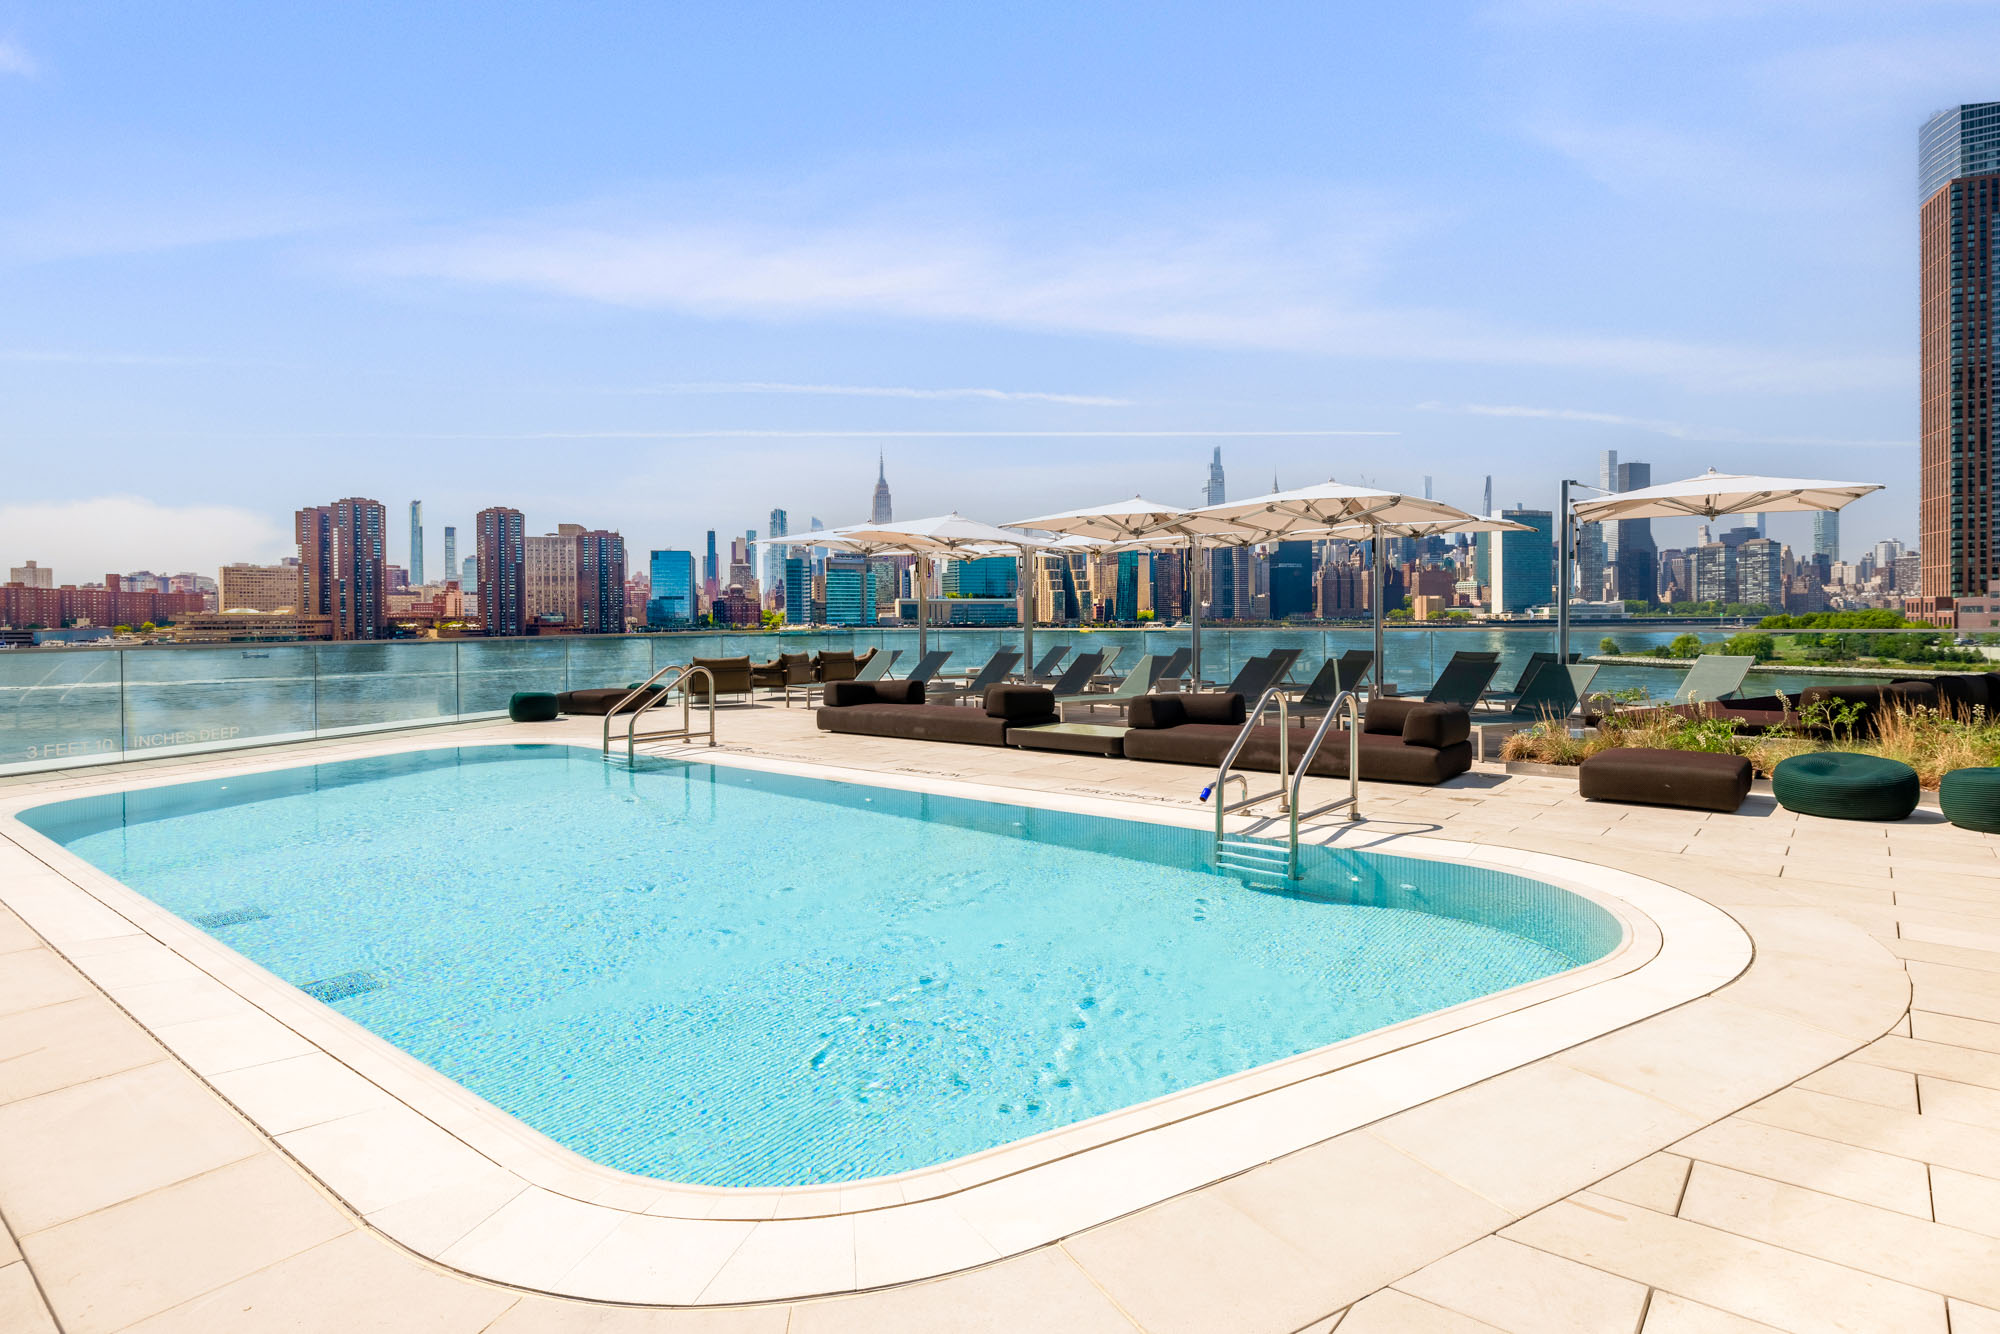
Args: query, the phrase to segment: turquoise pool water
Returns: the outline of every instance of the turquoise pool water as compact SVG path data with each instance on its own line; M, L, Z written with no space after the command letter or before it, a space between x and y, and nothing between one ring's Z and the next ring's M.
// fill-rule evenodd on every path
M848 1180L936 1165L1591 962L1619 943L1617 919L1582 897L1505 872L1397 857L1312 850L1303 883L1255 885L1207 869L1208 838L1195 831L697 764L606 765L592 749L538 745L435 750L67 801L26 811L24 823L564 1145L613 1168L687 1183L763 1187Z

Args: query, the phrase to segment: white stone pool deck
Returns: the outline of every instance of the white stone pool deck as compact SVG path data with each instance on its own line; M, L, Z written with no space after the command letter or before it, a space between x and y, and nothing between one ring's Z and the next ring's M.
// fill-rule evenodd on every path
M392 1241L320 1182L213 1086L69 963L105 948L102 924L67 919L36 892L55 873L0 842L0 895L37 922L0 917L0 1329L584 1331L1053 1330L1877 1330L2000 1331L2000 839L1949 828L1928 810L1897 826L1796 818L1757 798L1733 817L1582 803L1563 782L1478 773L1441 789L1364 786L1365 825L1340 837L1428 836L1593 862L1674 886L1727 912L1755 944L1749 969L1709 995L1150 1206L959 1274L841 1297L693 1310L558 1299L469 1277ZM725 709L720 734L729 751L808 764L1194 809L1200 771L1071 756L825 736L806 709ZM0 780L0 800L59 798L129 782L354 756L449 740L596 740L596 719L535 726L482 725ZM829 1263L854 1275L929 1238L865 1238L852 1230L829 1235ZM603 1249L556 1221L517 1242L525 1250ZM227 1024L193 1036L224 1047L260 1040ZM184 1053L197 1016L157 1014Z

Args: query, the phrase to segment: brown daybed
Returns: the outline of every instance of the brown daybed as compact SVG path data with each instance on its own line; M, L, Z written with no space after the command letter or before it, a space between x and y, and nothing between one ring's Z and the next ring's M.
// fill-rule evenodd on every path
M1040 726L1060 722L1053 691L1031 686L994 686L985 693L983 709L976 710L952 704L926 704L924 682L902 681L859 682L848 680L827 685L824 704L817 712L818 728L837 733L1001 746L1006 743L1008 728Z
M1436 785L1467 771L1472 763L1469 713L1462 706L1383 696L1368 704L1360 740L1360 777L1364 780ZM1133 702L1124 747L1125 758L1211 766L1219 765L1243 725L1247 710L1241 694L1154 694ZM1278 729L1274 724L1256 727L1235 761L1235 768L1274 773L1278 767ZM1325 777L1347 777L1348 738L1343 728L1330 735L1313 760L1310 773ZM1312 733L1296 727L1288 739L1288 762L1295 764Z

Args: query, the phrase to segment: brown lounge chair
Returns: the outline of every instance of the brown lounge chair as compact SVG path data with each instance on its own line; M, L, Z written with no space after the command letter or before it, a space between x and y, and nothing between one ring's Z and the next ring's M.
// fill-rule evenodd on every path
M690 665L707 669L712 676L715 696L718 700L725 696L751 697L754 686L753 665L748 655L732 658L694 658ZM709 689L709 679L697 674L687 677L686 686L689 697L698 702L706 701Z
M867 683L847 681L827 686L824 705L817 712L817 727L834 733L1004 746L1009 728L1039 726L1060 722L1052 691L1038 687L999 685L987 690L983 708L977 710L949 704L926 704L924 682L903 680Z
M791 706L793 690L807 689L807 702L811 703L809 689L815 682L814 666L811 654L799 653L795 654L781 654L770 662L752 665L752 678L754 687L782 692L787 707Z
M868 653L858 656L850 650L824 650L817 654L813 662L815 679L824 684L855 679L862 666L875 657L879 650L871 649Z
M1364 780L1436 785L1466 772L1472 764L1469 710L1457 705L1432 703L1400 697L1381 697L1370 701L1364 716L1360 747L1360 777ZM1215 767L1219 764L1243 726L1248 711L1241 695L1151 695L1132 702L1129 729L1124 738L1125 758ZM1256 727L1234 763L1237 769L1277 772L1278 728L1273 724ZM1329 737L1314 759L1310 772L1317 777L1346 777L1348 746L1342 729ZM1295 729L1289 749L1292 763L1305 745Z

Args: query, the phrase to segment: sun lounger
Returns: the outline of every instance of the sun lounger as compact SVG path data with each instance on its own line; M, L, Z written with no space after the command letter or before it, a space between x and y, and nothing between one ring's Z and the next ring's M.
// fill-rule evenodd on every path
M933 650L926 653L904 678L908 682L929 683L952 655L951 650Z
M1455 704L1470 710L1484 693L1497 669L1497 653L1460 651L1455 653L1425 697L1425 702Z
M1192 656L1190 648L1184 647L1175 650L1163 665L1154 683L1157 687L1185 680L1189 670Z
M945 703L982 702L988 688L1003 682L1020 661L1020 652L1012 650L1001 650L993 655L977 674L962 683L945 682L935 679L929 684L927 699Z
M1302 717L1322 714L1331 706L1341 692L1355 690L1371 668L1374 654L1369 650L1353 650L1336 659L1326 659L1293 707L1293 711Z
M1027 674L1027 679L1033 683L1044 683L1054 680L1057 674L1057 666L1072 650L1066 645L1049 649Z
M1084 693L1066 696L1058 694L1056 702L1066 721L1069 716L1068 708L1073 707L1092 710L1105 704L1124 710L1134 700L1150 693L1156 681L1158 673L1168 663L1167 655L1149 655L1138 663L1115 688L1107 692Z
M1241 694L1247 702L1256 703L1277 681L1283 668L1274 659L1276 655L1263 655L1247 660L1232 681L1218 692L1204 693Z
M1547 721L1562 721L1575 712L1599 669L1596 665L1567 665L1559 668L1552 660L1533 672L1527 688L1509 711L1494 715L1474 715L1470 725L1477 738L1478 757L1484 760L1487 734L1505 735Z
M1052 688L1057 699L1076 696L1084 693L1084 688L1095 676L1102 660L1102 653L1094 651L1078 655L1057 679Z
M1663 705L1673 706L1717 702L1737 694L1755 660L1752 656L1712 655L1705 654L1695 660L1670 699L1650 701L1640 707Z
M876 649L858 669L856 674L852 679L864 682L869 682L884 679L893 665L902 655L902 650L886 650Z
M1511 707L1529 687L1531 682L1544 665L1555 662L1556 654L1552 651L1536 651L1531 653L1512 689L1493 688L1488 690L1481 702L1490 707Z

